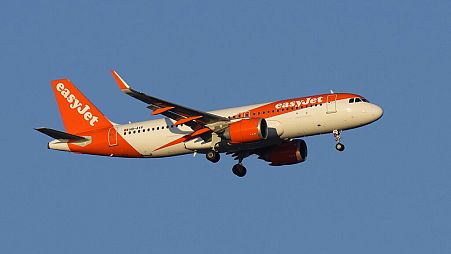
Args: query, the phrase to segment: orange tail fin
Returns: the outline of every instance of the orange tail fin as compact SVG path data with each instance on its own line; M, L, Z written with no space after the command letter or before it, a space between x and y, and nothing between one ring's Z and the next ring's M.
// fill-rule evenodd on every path
M68 79L64 79L60 80L56 80L52 81L52 87L54 91L59 108L66 131L66 132L75 134L102 128L112 127L112 123L74 86Z

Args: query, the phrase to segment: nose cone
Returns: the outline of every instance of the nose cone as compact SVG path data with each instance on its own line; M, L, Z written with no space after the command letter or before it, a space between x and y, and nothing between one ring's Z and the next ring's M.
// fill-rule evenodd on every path
M381 118L384 112L382 108L380 106L373 104L371 104L371 106L368 112L371 116L372 117L372 121L375 121Z

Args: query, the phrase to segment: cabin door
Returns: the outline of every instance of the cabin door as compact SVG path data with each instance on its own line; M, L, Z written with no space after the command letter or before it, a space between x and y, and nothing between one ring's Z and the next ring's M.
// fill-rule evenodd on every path
M109 146L116 146L117 144L117 131L115 127L111 127L108 132L108 140Z
M337 111L336 104L337 94L331 94L327 96L327 101L326 105L327 109L326 113L328 114L331 113L336 113Z

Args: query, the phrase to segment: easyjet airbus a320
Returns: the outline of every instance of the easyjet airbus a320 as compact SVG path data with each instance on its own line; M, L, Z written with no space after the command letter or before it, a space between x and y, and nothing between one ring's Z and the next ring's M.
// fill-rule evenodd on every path
M206 112L183 106L142 93L132 89L113 69L112 73L120 88L124 93L144 102L154 115L164 115L161 119L125 124L117 124L110 121L67 79L55 80L51 82L65 127L65 132L47 128L35 129L55 139L48 143L48 148L52 149L77 153L118 157L147 158L166 157L194 153L204 153L208 160L216 164L220 159L220 153L231 155L239 162L231 168L233 173L241 178L248 172L242 163L244 158L253 155L270 163L271 166L280 166L304 162L307 157L307 144L300 137L331 133L335 137L337 151L344 151L344 146L340 141L341 131L363 126L378 120L383 114L382 108L370 102L360 95L348 93L330 93L246 106L230 108Z

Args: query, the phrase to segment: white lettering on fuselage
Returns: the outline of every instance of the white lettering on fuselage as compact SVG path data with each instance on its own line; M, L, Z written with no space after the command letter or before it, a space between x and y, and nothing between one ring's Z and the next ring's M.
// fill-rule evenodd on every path
M299 107L305 105L317 103L323 103L323 97L321 96L319 97L313 97L315 98L308 97L304 99L300 100L288 101L281 103L276 104L275 107L276 109L292 107Z
M91 126L94 126L97 121L98 123L98 117L93 115L89 110L90 110L90 106L88 105L84 105L78 100L74 94L71 94L70 90L66 88L65 87L63 83L58 83L56 86L56 90L65 98L69 104L70 109L74 109L81 115L82 115L85 120L88 121Z

